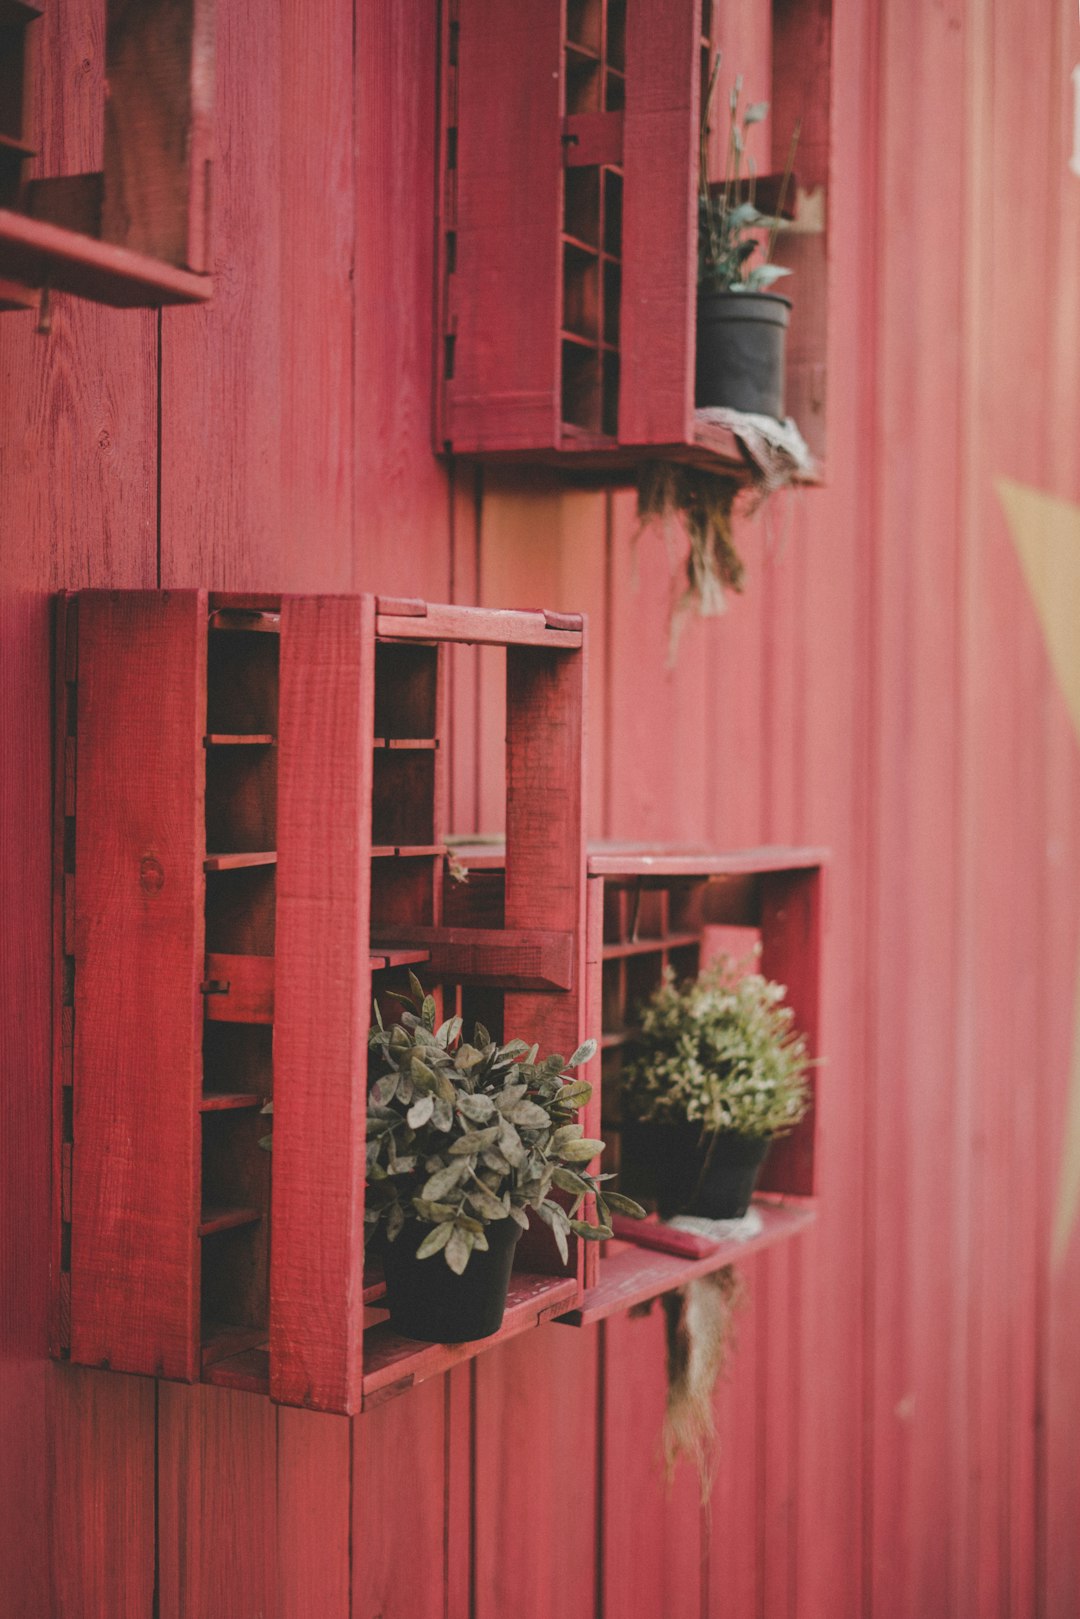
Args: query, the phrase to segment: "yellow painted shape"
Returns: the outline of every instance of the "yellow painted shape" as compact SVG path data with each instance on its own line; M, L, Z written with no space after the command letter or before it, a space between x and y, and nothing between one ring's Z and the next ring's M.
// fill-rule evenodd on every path
M999 479L996 486L1028 587L1035 605L1053 669L1064 696L1076 735L1080 743L1080 506L1010 480ZM1074 1033L1066 1120L1052 1238L1052 1260L1057 1264L1065 1253L1080 1207L1080 962L1074 1001Z

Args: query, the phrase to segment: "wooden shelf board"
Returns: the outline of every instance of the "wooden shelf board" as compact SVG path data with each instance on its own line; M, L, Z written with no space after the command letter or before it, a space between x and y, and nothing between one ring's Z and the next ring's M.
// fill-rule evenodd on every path
M52 290L66 292L116 307L159 307L163 305L205 302L212 294L212 279L72 230L6 209L0 209L0 276L36 289L48 284Z
M572 1278L517 1272L512 1276L506 1312L499 1332L488 1338L461 1344L428 1344L399 1336L386 1321L368 1329L364 1335L363 1405L365 1409L383 1402L444 1371L555 1317L577 1296L577 1282Z
M718 1243L709 1255L699 1258L682 1257L626 1242L601 1256L599 1284L588 1291L582 1305L558 1318L563 1325L585 1326L624 1311L793 1236L805 1229L816 1217L816 1207L809 1201L771 1203L756 1198L753 1206L762 1217L763 1230L755 1237Z
M213 608L209 620L209 630L230 633L263 633L280 634L280 606L266 607L255 605L224 604L213 607L214 597L210 600Z
M21 157L32 157L36 155L36 148L23 141L9 135L0 132L0 151L10 151Z
M222 1359L206 1367L203 1374L203 1381L213 1385L262 1394L269 1394L269 1350L265 1347L254 1347ZM265 1341L265 1332L261 1335Z
M655 845L592 843L588 850L588 868L590 876L633 877L658 877L743 876L778 871L810 869L827 863L827 851L819 848L770 846L755 849L718 853L713 849L694 849L681 846L659 847Z
M277 851L262 851L209 855L204 861L204 869L209 872L273 865L277 863Z
M365 1266L363 1281L363 1304L368 1305L381 1301L385 1296L386 1289L384 1276L381 1267L376 1263Z
M582 615L467 607L454 604L426 604L417 600L379 596L377 600L376 635L382 641L418 641L511 646L541 646L563 651L578 650L582 644Z
M432 844L428 845L378 845L371 847L371 859L382 859L395 857L410 858L444 856L447 850L443 844Z
M425 949L391 949L380 950L374 945L369 960L369 968L373 972L404 966L422 964L430 961L430 951Z
M256 1108L263 1105L264 1099L260 1094L248 1092L204 1092L200 1100L199 1108L200 1112L210 1112Z
M374 737L373 746L376 750L433 751L439 749L439 739L434 737L428 738L404 738Z
M204 747L245 746L270 746L275 744L276 739L274 735L269 733L252 733L244 734L212 733L204 736Z
M605 961L621 959L639 955L654 954L677 949L692 945L700 944L700 933L681 932L668 934L661 937L645 938L636 940L605 943L602 948L602 956Z
M266 1328L240 1327L218 1323L204 1324L201 1347L202 1367L204 1371L215 1363L250 1349L265 1346L267 1339Z
M601 1035L599 1042L600 1050L615 1049L621 1047L629 1043L636 1037L637 1031L629 1028L617 1031L610 1031Z
M0 26L24 26L38 19L42 13L42 8L28 0L0 0Z
M257 1223L263 1218L260 1210L249 1207L236 1207L232 1208L214 1208L204 1209L201 1214L198 1229L198 1236L205 1237L227 1230Z

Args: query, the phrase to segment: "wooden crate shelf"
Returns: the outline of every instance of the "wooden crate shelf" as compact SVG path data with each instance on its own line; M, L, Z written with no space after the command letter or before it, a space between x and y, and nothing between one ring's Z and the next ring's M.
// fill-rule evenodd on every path
M635 1038L637 1006L659 983L669 963L680 978L693 976L721 950L740 955L760 946L762 972L788 986L788 1001L813 1055L818 1049L820 935L824 850L797 848L763 848L723 853L706 849L637 845L592 844L588 853L588 1026L601 1046L588 1074L601 1098L601 1137L608 1143L602 1167L621 1173L619 1087L622 1054ZM565 1319L581 1325L664 1290L682 1266L688 1276L702 1273L698 1259L655 1253L648 1246L650 1228L620 1222L626 1243L592 1244L587 1259L585 1304ZM760 1179L763 1234L749 1243L728 1242L712 1267L800 1230L813 1215L815 1115L814 1106L794 1132L774 1144ZM459 845L454 852L465 867L497 882L503 856L498 845ZM625 1190L648 1201L648 1187L627 1182ZM817 1069L810 1070L811 1092L817 1088ZM467 886L460 905L471 904Z
M643 0L628 9L618 0L598 0L587 40L574 35L574 13L554 0L531 0L528 26L499 0L461 0L444 25L439 252L442 342L438 346L436 450L495 462L551 465L587 482L630 483L643 460L675 460L743 480L751 468L737 436L694 409L699 135L703 89L714 49L732 52L720 18L700 0ZM793 126L801 124L795 192L772 257L792 269L786 405L819 463L824 458L830 108L831 4L772 0L759 63L736 62L771 106L758 166L784 172ZM529 209L522 215L507 175L528 176Z
M364 1273L363 1222L367 1036L373 990L390 1011L409 967L420 969L446 1016L482 997L484 1022L535 1037L544 1049L570 1051L585 1037L585 867L582 823L584 627L579 616L448 607L376 597L248 597L190 592L87 592L61 599L58 630L55 862L57 1008L55 1053L55 1352L83 1364L270 1393L279 1402L352 1413L487 1347L414 1344L364 1320L385 1292L377 1268ZM457 928L444 916L446 643L472 642L506 649L508 853L499 927ZM518 1244L510 1308L500 1342L579 1300L588 1245L574 1238L569 1267L560 1260L547 1227L538 1223ZM534 815L536 771L557 789L558 816ZM117 1128L140 1142L139 1154L116 1158ZM98 1196L107 1159L110 1206Z
M213 0L180 0L175 6L128 6L121 0L105 0L106 94L102 99L103 167L98 173L28 179L23 170L36 151L24 127L29 34L41 8L9 1L0 12L0 76L5 92L0 119L0 307L33 307L39 293L63 292L115 307L157 307L207 301L213 290L207 264L213 96Z
M648 1248L639 1242L612 1241L604 1255L597 1284L588 1290L583 1303L559 1318L564 1325L587 1326L630 1309L782 1241L787 1240L809 1227L817 1215L813 1204L769 1202L757 1197L751 1207L761 1216L762 1230L746 1239L730 1239L716 1243L708 1254L693 1259Z

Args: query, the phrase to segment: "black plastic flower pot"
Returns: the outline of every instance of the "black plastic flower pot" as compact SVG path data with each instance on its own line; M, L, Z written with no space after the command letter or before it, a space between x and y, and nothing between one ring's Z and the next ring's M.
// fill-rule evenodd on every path
M775 294L724 292L698 295L695 400L697 408L717 406L784 419L785 340L792 302Z
M711 1219L730 1219L745 1216L772 1138L725 1132L702 1139L699 1125L688 1123L635 1123L624 1125L623 1142L627 1156L642 1172L647 1170L661 1218L667 1219L679 1214L689 1214Z
M395 1240L381 1246L391 1326L402 1335L427 1342L460 1343L489 1337L498 1332L503 1319L516 1244L522 1230L513 1219L508 1218L490 1223L485 1229L489 1246L486 1251L473 1250L461 1276L451 1270L442 1251L422 1260L416 1258L417 1249L432 1229L430 1225L409 1219Z

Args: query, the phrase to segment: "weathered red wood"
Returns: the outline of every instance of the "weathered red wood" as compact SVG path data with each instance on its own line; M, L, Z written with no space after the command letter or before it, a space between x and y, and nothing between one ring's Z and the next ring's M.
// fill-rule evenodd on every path
M603 1467L600 1550L605 1614L631 1613L644 1619L696 1619L705 1609L702 1602L703 1560L700 1484L691 1464L680 1462L670 1487L665 1482L662 1469L661 1429L666 1391L663 1311L657 1304L646 1317L616 1316L595 1331L601 1334L601 1364L605 1393L602 1411ZM632 1514L624 1508L629 1497L638 1504Z
M627 8L626 35L627 76L633 92L627 98L624 141L623 277L619 437L622 443L647 445L686 441L691 432L696 314L696 198L700 84L698 65L701 30L700 0L684 0L676 7L656 1Z
M362 1150L370 981L368 935L368 866L374 684L374 604L370 598L287 599L283 605L280 703L279 846L276 940L273 1244L271 1258L271 1381L275 1399L331 1410L358 1411L361 1391L361 1279L363 1264L363 1193Z
M152 0L134 7L124 0L108 0L105 65L110 94L106 97L101 234L105 240L200 273L207 269L214 92L214 0Z
M662 1250L660 1239L650 1242L647 1226L632 1238L626 1221L619 1221L616 1234L620 1241L603 1256L599 1281L580 1307L559 1318L568 1326L584 1326L621 1314L642 1303L732 1263L738 1264L752 1253L788 1239L812 1224L816 1212L813 1207L755 1202L754 1207L762 1217L763 1229L759 1234L742 1240L733 1239L712 1245L709 1253L681 1254Z
M440 215L441 229L455 234L454 272L449 278L444 329L452 341L452 373L444 381L445 399L436 442L448 441L461 452L557 444L560 419L558 352L561 292L560 240L562 201L560 126L561 43L560 8L544 0L530 0L510 12L496 0L472 0L458 12L457 65L444 125L454 128L455 167L447 173ZM517 205L521 173L529 173L530 206L524 212ZM512 95L492 95L493 84L513 85Z
M557 1277L516 1269L512 1275L504 1318L498 1333L490 1338L462 1344L422 1344L395 1333L387 1321L371 1327L364 1334L363 1404L365 1410L400 1395L420 1383L562 1315L578 1295L575 1277Z
M761 925L762 945L761 970L765 976L786 986L786 1001L794 1013L794 1026L803 1035L812 1058L820 1054L819 1030L822 875L818 869L802 874L783 873L772 875L763 883ZM811 1112L792 1133L774 1141L758 1183L762 1190L778 1190L809 1197L815 1190L814 1163L815 1122L812 1103ZM812 1067L807 1076L812 1096L817 1096L820 1070Z
M505 929L405 926L392 929L381 923L377 931L378 942L396 945L414 941L429 964L428 975L432 978L449 978L462 983L488 982L516 990L569 990L573 987L576 941L573 933L524 928Z
M274 962L273 957L208 953L205 959L203 988L206 1018L210 1021L268 1024L274 1022Z
M372 1619L398 1612L412 1619L444 1619L448 1613L467 1613L468 1607L447 1606L447 1551L446 1526L449 1514L464 1502L468 1511L468 1479L456 1497L447 1493L448 1394L446 1379L434 1379L408 1397L353 1419L352 1564L352 1607L346 1611L357 1619ZM417 1523L425 1525L422 1535L414 1531ZM467 1366L456 1375L468 1379Z
M201 738L205 708L205 595L84 592L79 601L78 722L79 781L76 823L75 1052L72 1242L71 1353L76 1361L187 1379L197 1376L198 1264L195 1229L198 1203L198 1099L201 1088L201 999L197 988L202 959L203 752Z
M299 1619L354 1619L349 1603L352 1560L352 1498L353 1436L348 1418L280 1407L277 1413L277 1511L280 1528L277 1538L277 1566L274 1596L280 1616L297 1615ZM362 1556L365 1547L362 1541L357 1543Z
M212 296L213 286L208 278L52 223L0 209L0 275L28 288L51 287L118 308L157 308L164 305L207 301Z
M158 1384L157 1588L160 1619L227 1619L240 1599L254 1613L279 1613L277 1544L279 1539L277 1410L268 1400L225 1388L184 1387L163 1382Z
M377 633L382 640L433 640L489 645L526 645L574 651L582 646L583 627L580 615L555 615L565 621L552 625L544 611L519 611L430 604L422 614L415 611L416 604L406 604L406 610L401 610L402 604L378 599Z
M153 1605L155 1562L155 1384L147 1378L119 1376L68 1366L47 1368L48 1408L44 1445L49 1479L50 1520L49 1599L44 1611L61 1619L95 1613L115 1614L120 1619L145 1619ZM8 1611L29 1616L32 1610L23 1604L11 1583L6 1594L15 1598Z
M599 1374L596 1332L568 1333L549 1328L527 1335L476 1362L474 1432L474 1611L477 1619L498 1619L510 1611L524 1619L591 1619L596 1610L595 1570L597 1518L598 1443L595 1399ZM503 1437L533 1423L539 1437L531 1467L523 1467Z

